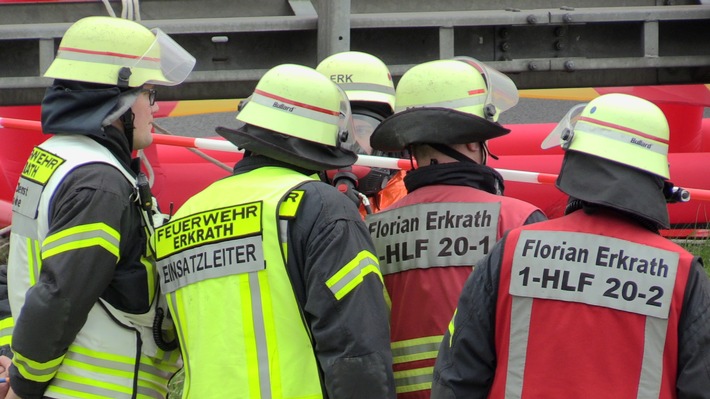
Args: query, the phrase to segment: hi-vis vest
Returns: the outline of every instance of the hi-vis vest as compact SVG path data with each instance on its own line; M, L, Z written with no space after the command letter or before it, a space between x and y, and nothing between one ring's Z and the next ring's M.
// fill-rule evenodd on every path
M52 381L44 394L56 399L73 398L166 398L168 379L177 371L180 360L178 351L166 353L154 348L145 355L148 335L141 340L139 330L152 323L154 310L145 315L129 315L119 311L101 300L91 309L86 322L64 356L41 364L16 352L14 361L23 377L40 382ZM54 136L33 150L19 180L13 205L12 251L9 261L8 285L11 308L15 321L22 308L27 290L37 282L43 260L60 253L89 245L99 245L118 256L120 238L117 231L104 225L87 225L70 228L47 237L49 208L54 192L66 175L78 166L90 163L105 163L121 171L129 182L135 186L135 180L105 147L84 136ZM150 277L156 272L152 263L145 258L143 262Z
M495 330L497 365L490 398L675 398L678 352L678 324L692 255L675 244L639 226L604 215L590 215L577 211L565 217L528 226L511 232L506 241L501 270Z
M229 177L216 182L186 202L169 222L154 233L161 288L167 294L168 302L177 330L185 364L185 382L182 397L217 398L292 398L307 399L323 397L314 349L285 267L287 221L294 217L304 193L296 187L313 179L285 168L265 167L243 174Z
M460 293L475 263L486 255L506 230L522 225L537 208L521 201L462 186L428 186L415 190L386 211L367 216L366 222L375 246L386 287L391 299L391 335L396 391L399 399L429 399L433 368L444 333L455 310Z

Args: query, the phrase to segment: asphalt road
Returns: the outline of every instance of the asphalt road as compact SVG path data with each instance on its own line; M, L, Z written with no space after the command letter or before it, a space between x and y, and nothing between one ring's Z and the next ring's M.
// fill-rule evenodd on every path
M559 121L572 106L580 103L575 101L530 99L521 98L518 104L501 115L500 122L504 124L546 123ZM228 127L233 124L236 113L216 113L193 116L176 117L156 119L156 123L173 134L177 135L195 137L206 137L215 136L214 128L218 126L224 126Z

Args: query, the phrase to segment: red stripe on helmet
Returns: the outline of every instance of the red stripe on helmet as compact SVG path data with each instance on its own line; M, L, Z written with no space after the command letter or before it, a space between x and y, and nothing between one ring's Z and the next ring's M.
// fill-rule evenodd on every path
M262 90L256 89L254 92L263 96L277 100L286 103L318 112L328 114L328 115L339 116L341 112L337 111L334 111L302 103L298 102L278 96L274 94L266 92Z
M470 90L468 91L468 95L474 95L481 94L485 93L485 89L478 89L474 90Z
M596 124L623 131L631 133L642 137L651 140L663 143L664 144L668 144L669 142L668 140L664 139L644 133L640 131L619 125L607 122L592 118L586 117L580 117L579 120L581 121L585 121Z
M70 52L87 54L105 56L109 56L122 58L133 59L141 59L151 61L155 61L159 62L160 58L138 56L126 54L110 52L89 50L67 47L59 47L58 51L65 51Z

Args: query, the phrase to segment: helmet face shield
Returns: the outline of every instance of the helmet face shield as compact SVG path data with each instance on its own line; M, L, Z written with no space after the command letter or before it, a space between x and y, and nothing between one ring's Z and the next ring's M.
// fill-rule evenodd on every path
M562 145L571 139L571 135L578 120L587 104L586 102L582 104L579 104L570 109L563 118L552 131L543 141L541 144L541 149L547 149Z
M455 57L454 59L464 62L472 66L482 74L486 82L487 90L487 96L484 105L484 110L490 105L494 105L496 112L492 115L486 115L487 119L497 120L499 114L511 108L517 104L519 100L519 94L517 88L512 80L504 74L492 68L488 67L479 61L471 57Z
M351 134L353 136L354 142L350 150L358 154L372 155L373 153L370 143L370 137L375 129L380 123L380 121L373 117L368 115L358 114L353 114L353 130Z
M335 85L340 93L341 97L338 124L338 132L336 140L336 147L342 147L346 149L351 149L357 145L355 134L355 129L351 107L350 103L346 94L343 89L336 85Z
M183 82L192 70L197 60L176 42L161 30L157 28L151 30L156 37L153 43L143 55L139 59L136 63L136 65L140 64L144 59L154 56L153 54L159 55L160 69L166 80L147 80L145 83L169 86L177 85Z

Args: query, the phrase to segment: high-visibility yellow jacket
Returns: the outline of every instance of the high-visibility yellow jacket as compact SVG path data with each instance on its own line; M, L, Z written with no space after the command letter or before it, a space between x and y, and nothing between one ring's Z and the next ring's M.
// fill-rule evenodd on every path
M335 189L306 175L259 157L248 157L235 168L235 175L216 182L186 202L168 224L156 230L154 235L161 283L177 328L185 363L186 378L183 394L184 398L338 398L346 392L353 397L393 398L391 358L388 342L388 321L381 277L371 243L355 207Z

